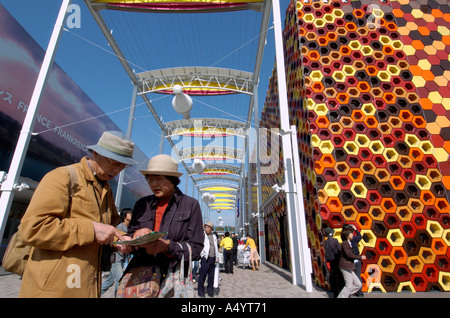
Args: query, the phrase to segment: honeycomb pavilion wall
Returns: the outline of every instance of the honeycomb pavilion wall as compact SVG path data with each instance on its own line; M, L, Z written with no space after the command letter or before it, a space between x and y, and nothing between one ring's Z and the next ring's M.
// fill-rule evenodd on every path
M450 160L450 5L447 0L366 0L362 1L324 0L300 0L291 2L287 9L283 37L289 113L291 124L296 125L301 169L308 240L313 266L313 280L316 285L329 289L329 269L324 261L323 228L330 227L335 230L335 236L340 242L340 233L345 223L354 224L363 237L357 248L368 257L362 264L363 291L403 292L450 291ZM269 261L282 263L280 254L275 251L282 239L279 233L280 217L287 215L283 196L274 204L266 206L265 221L270 221L269 246L274 246ZM278 95L276 73L274 68L259 125L268 128L279 128ZM283 167L272 174L262 175L263 202L270 194L270 188L274 183L283 184ZM281 144L278 139L272 146L279 148Z

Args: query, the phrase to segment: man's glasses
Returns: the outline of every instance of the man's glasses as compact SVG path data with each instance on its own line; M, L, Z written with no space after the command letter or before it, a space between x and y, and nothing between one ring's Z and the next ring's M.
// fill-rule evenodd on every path
M132 165L122 163L111 159L107 157L104 157L109 160L110 165L114 167L114 168L118 168L123 169L130 167Z

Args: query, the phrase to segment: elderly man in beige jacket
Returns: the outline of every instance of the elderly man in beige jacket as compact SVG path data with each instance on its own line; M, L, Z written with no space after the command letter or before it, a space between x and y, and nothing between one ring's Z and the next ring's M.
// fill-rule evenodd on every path
M131 239L122 235L115 227L120 221L120 217L116 209L112 192L108 181L118 175L127 165L138 164L132 158L134 143L121 132L109 131L103 133L97 144L87 148L93 153L91 157L83 157L79 163L72 165L77 173L78 185L72 198L68 197L71 179L68 167L59 167L44 176L34 194L20 225L19 232L22 239L26 244L32 246L31 253L23 274L19 297L35 298L40 297L75 297L80 298L101 297L101 272L100 263L103 246L117 240Z

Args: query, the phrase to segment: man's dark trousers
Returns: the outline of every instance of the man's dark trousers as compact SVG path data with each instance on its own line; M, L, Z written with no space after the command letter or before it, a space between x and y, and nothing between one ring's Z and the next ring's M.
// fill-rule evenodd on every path
M214 295L214 284L215 262L215 257L210 257L206 258L202 257L201 260L200 266L200 270L198 282L198 295L200 296L204 296L204 284L207 277L207 294L211 296L212 295Z
M225 273L228 273L233 274L233 250L231 249L225 249L224 252L224 261Z

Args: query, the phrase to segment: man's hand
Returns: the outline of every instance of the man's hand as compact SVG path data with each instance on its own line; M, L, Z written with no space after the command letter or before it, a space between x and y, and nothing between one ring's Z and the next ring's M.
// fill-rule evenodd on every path
M94 237L96 242L102 245L111 243L114 241L114 237L116 237L120 240L126 240L122 234L113 226L106 224L95 222L93 222L94 230Z
M115 251L119 252L123 254L128 254L132 252L135 248L131 246L123 245L114 245ZM133 239L129 236L123 236L124 240L121 241L128 241Z

